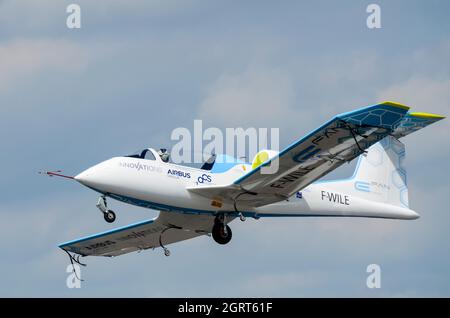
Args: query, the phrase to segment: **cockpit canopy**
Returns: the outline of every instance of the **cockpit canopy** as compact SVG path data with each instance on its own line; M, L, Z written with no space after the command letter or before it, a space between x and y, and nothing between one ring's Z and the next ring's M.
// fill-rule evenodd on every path
M151 148L147 148L145 149L140 151L136 151L135 153L131 155L127 155L126 157L136 158L143 159L152 160L156 160L156 156L155 153L158 154Z
M153 160L161 161L165 163L169 162L170 155L166 148L162 148L158 151L152 148L146 148L141 151L136 151L134 154L130 155L125 156L127 157L136 158L140 159Z
M220 173L225 172L239 164L242 165L242 164L246 165L245 162L225 154L212 154L208 159L199 166L196 164L182 163L181 165L189 167L193 167L201 170L210 171L214 173ZM133 154L125 156L126 157L157 161L160 162L165 163L169 162L169 154L166 149L161 149L159 152L152 148L147 148L142 150L136 151ZM256 167L275 155L276 155L276 152L268 150L264 150L257 154L257 155L253 161L253 168ZM162 159L165 153L167 161Z

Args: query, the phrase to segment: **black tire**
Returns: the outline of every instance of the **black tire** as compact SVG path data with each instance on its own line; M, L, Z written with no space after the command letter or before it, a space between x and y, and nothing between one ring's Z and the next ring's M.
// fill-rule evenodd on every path
M108 211L104 213L104 217L105 221L109 223L113 223L115 221L116 217L115 213L111 210L108 210Z
M221 223L217 223L213 226L212 233L213 239L219 244L224 245L230 242L232 237L232 233L231 229L227 224L226 227L226 235L225 233L223 225Z

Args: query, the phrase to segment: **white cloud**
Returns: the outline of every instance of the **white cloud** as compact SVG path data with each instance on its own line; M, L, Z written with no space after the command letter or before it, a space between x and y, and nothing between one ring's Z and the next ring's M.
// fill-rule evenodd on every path
M239 125L245 125L252 128L256 125L266 125L266 127L273 127L280 124L295 112L292 108L294 94L291 80L288 75L279 69L260 67L250 67L240 74L224 74L217 79L210 89L205 99L201 104L199 111L199 116L212 122L228 127L236 127Z
M27 30L33 31L37 28L41 30L44 29L48 29L51 27L57 27L59 19L61 27L65 27L65 19L66 15L64 3L63 1L56 2L52 0L29 1L23 0L5 0L0 2L0 23L2 26L2 31L6 32L9 30L15 33Z
M86 5L88 9L92 9L98 14L103 13L105 17L118 14L139 14L148 17L168 16L180 13L186 13L186 10L192 9L200 1L196 0L137 0L133 1L123 0L103 0L94 2L87 0L79 2L81 6Z
M397 100L400 102L412 107L412 111L416 111L437 113L441 113L445 114L449 112L450 108L450 79L446 79L440 80L422 76L413 76L407 80L393 85L382 90L379 94L379 98L382 100Z
M363 81L367 81L377 76L381 73L380 66L380 58L378 54L374 52L360 51L356 51L344 57L341 57L339 63L336 63L336 56L329 56L322 57L320 64L324 67L317 67L315 70L318 85L332 85L337 86L345 82L350 82L357 83Z
M308 294L308 292L311 288L316 289L320 286L326 283L327 277L328 276L326 272L314 271L301 271L297 272L291 272L279 273L275 272L258 274L241 282L239 289L241 294L254 297L276 297L280 295L285 295L287 290L294 297Z
M445 116L449 116L450 106L450 79L437 79L426 76L416 75L403 82L397 83L382 90L379 94L379 100L391 100L400 102L411 107L411 111L437 113ZM416 133L412 136L406 137L404 142L407 144L407 152L413 160L409 159L407 163L418 161L423 162L448 156L449 152L448 147L439 147L439 151L436 151L436 144L430 141L436 140L445 143L450 137L450 127L447 123L448 119L445 119ZM414 140L414 142L408 142L408 140Z
M43 72L51 71L74 72L82 71L87 65L89 58L89 54L87 50L80 46L72 42L61 39L17 39L13 41L0 43L0 91L4 90L13 89L15 85L19 83L21 79L28 79L36 77Z

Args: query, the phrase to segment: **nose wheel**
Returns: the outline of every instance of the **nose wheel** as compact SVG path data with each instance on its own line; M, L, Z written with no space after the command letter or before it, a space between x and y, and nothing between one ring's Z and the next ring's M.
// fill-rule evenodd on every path
M96 205L99 210L103 213L104 218L106 222L111 223L115 221L116 219L116 214L111 210L107 208L107 203L106 198L103 194L102 196L100 196Z

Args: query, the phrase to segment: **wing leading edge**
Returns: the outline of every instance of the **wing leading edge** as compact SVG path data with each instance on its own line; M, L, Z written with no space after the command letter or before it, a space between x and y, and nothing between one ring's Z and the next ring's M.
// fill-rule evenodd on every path
M79 254L83 256L116 256L140 250L158 247L185 240L210 233L214 222L214 216L204 215L195 215L181 214L173 212L161 212L157 218L133 224L61 244L59 247L68 252Z

